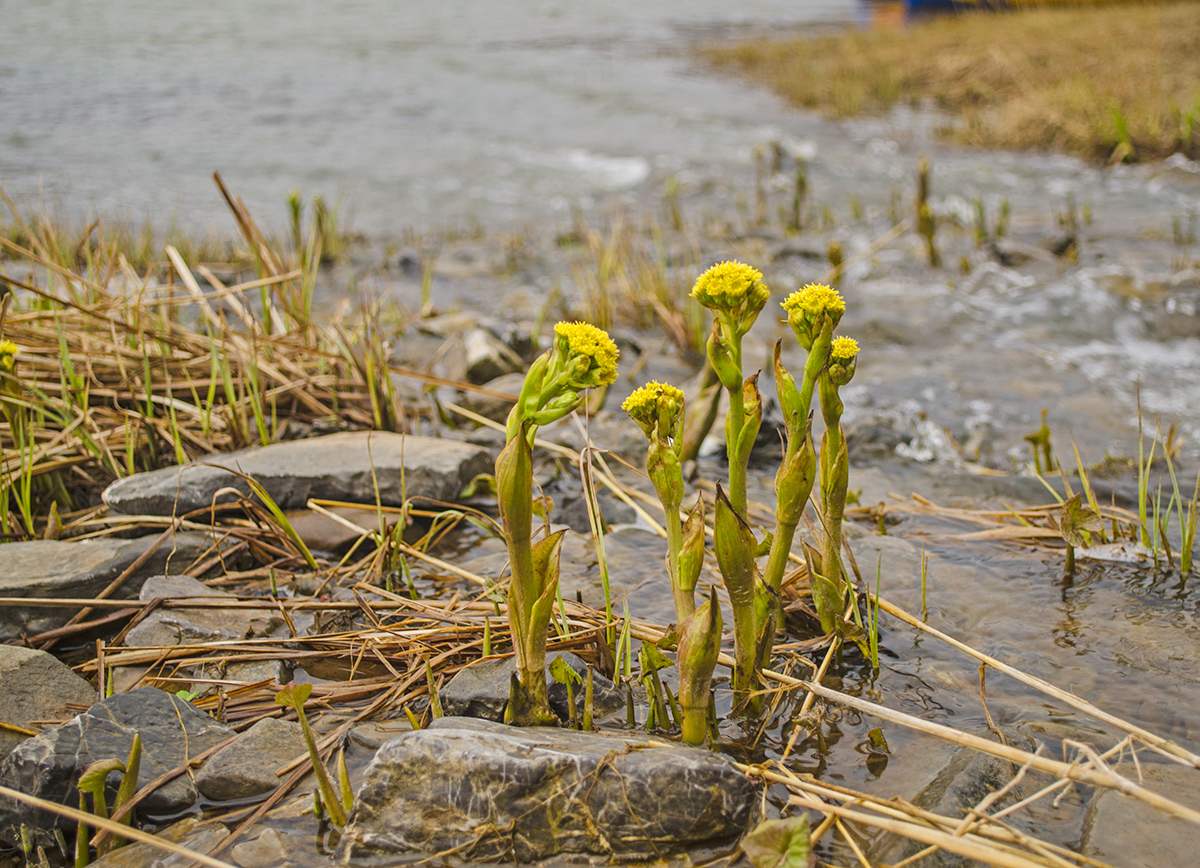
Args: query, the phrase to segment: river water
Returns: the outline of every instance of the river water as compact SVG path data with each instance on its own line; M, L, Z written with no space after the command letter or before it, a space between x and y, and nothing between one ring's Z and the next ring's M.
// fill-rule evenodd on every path
M121 0L103 5L59 0L31 3L0 0L0 181L17 201L44 201L73 215L92 211L196 226L231 226L210 177L216 169L260 218L281 215L284 197L294 188L350 203L357 225L375 235L459 218L494 224L546 216L643 183L652 173L740 160L785 114L778 100L699 68L686 51L692 40L847 19L858 13L854 0L750 0L740 3L535 0L424 3L375 0L186 3Z
M209 176L217 169L260 219L280 221L289 190L343 197L358 228L376 238L463 221L489 227L565 223L570 212L618 202L657 204L668 178L676 177L694 216L704 200L729 207L752 193L751 152L771 139L790 142L809 159L810 197L835 213L814 248L836 235L850 254L865 250L908 210L919 152L934 164L934 207L946 226L946 268L929 269L910 234L856 262L845 278L846 328L866 346L856 380L845 392L848 424L879 423L912 437L907 454L936 467L939 477L889 459L869 497L914 491L952 499L1019 503L1020 494L979 488L938 431L946 427L963 444L979 433L979 463L1019 471L1041 407L1049 407L1059 456L1069 456L1071 434L1089 463L1110 451L1133 455L1139 399L1147 421L1179 422L1189 493L1200 441L1200 274L1193 215L1200 213L1200 166L1177 159L1156 166L1101 168L1056 155L975 153L937 144L930 134L942 120L922 110L902 109L885 118L838 123L791 111L773 96L703 68L688 53L695 40L851 20L860 12L849 0L717 2L444 2L433 8L398 2L184 3L117 0L107 5L0 0L0 184L19 202L43 201L70 215L97 213L233 229ZM892 530L941 555L930 574L930 623L1192 747L1200 742L1200 635L1193 575L1091 564L1065 579L1060 554L946 542L945 527L909 518ZM936 720L973 728L984 724L974 663L884 619L882 673L850 667L839 674L846 686ZM925 742L889 728L893 757L883 774L865 762L862 747L874 722L847 714L830 753L805 748L798 766L861 787L910 792L944 760ZM1076 735L1086 723L999 677L987 687L1000 724L1059 719ZM659 542L629 544L624 578L637 616L670 619L665 591L657 605L644 587L662 562ZM513 289L544 291L562 275L505 274L461 281L440 273L438 287L469 307ZM1017 265L977 249L968 236L976 198L994 215L1008 201ZM915 612L921 605L915 549L884 562L883 594ZM813 279L824 266L775 246L770 272L779 285ZM1067 211L1075 212L1078 262L1049 254ZM379 278L385 292L413 295L418 284L392 270ZM875 572L876 550L859 540L854 546L868 580ZM752 481L755 495L769 502L771 479L764 469ZM781 332L762 317L759 351ZM851 452L856 472L870 460Z

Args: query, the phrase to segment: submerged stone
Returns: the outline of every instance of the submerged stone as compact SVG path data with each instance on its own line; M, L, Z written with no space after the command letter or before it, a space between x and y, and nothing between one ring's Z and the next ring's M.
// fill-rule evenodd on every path
M617 737L546 728L519 729L472 719L441 718L424 730L402 734L383 745L368 768L342 843L342 858L349 861L414 852L437 853L451 851L467 860L528 862L564 854L592 855L613 859L652 859L733 846L757 815L758 786L727 758L704 750L633 737Z
M234 494L216 495L223 488L233 488L249 497L252 488L238 473L255 478L281 509L302 509L311 497L358 503L375 503L376 483L382 504L399 507L408 496L451 502L475 475L490 470L491 460L487 450L455 440L366 431L341 433L247 449L223 455L213 455L189 464L134 475L113 483L103 494L104 502L116 513L175 515L190 512L233 500Z
M1085 821L1081 852L1086 856L1126 868L1156 868L1194 864L1199 836L1195 825L1171 816L1135 798L1110 790L1099 790L1089 806ZM1200 803L1200 773L1195 769L1173 764L1122 762L1112 767L1115 773L1186 806L1193 807Z
M275 772L307 751L300 723L267 718L258 722L231 744L213 754L195 776L195 785L198 791L207 798L216 801L251 798L273 792L282 782Z

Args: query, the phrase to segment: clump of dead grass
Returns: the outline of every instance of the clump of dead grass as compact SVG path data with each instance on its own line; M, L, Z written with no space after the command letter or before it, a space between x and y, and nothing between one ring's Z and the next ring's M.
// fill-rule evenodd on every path
M1094 159L1153 160L1179 151L1193 157L1200 154L1200 11L1193 3L1133 4L1063 8L1028 7L1003 13L962 14L923 21L899 30L849 31L838 35L706 47L702 55L716 65L738 69L775 89L794 104L840 117L887 109L897 104L929 102L958 118L946 131L953 140L984 148L1057 150Z

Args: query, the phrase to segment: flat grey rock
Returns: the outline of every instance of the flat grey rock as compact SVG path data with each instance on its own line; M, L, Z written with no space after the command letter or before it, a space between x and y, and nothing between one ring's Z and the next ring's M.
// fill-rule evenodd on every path
M195 776L195 785L198 791L207 798L216 801L251 798L273 792L281 783L276 771L306 751L302 730L298 722L267 718L258 722L234 742L209 758Z
M145 843L132 843L110 852L103 857L90 863L89 868L192 868L197 864L193 858L168 852ZM218 821L203 820L197 817L187 817L156 833L155 837L181 846L193 852L206 853L229 834L227 828Z
M311 497L361 503L375 503L373 466L383 504L391 506L401 505L406 496L452 502L471 477L489 470L493 462L485 449L455 440L421 437L385 432L344 432L211 456L188 464L131 476L113 483L103 494L104 502L115 512L134 514L177 515L208 508L221 488L233 488L248 496L251 488L234 470L255 478L282 509L301 509ZM227 493L216 500L224 503L236 498Z
M123 643L131 647L199 644L212 641L234 641L267 634L281 621L280 616L264 610L247 610L212 608L160 608L130 630ZM156 576L145 580L138 597L144 602L159 598L177 599L184 598L222 598L235 599L233 595L207 586L189 576Z
M502 341L484 328L473 328L464 333L462 338L467 378L473 383L479 384L519 370L524 366L520 357Z
M1169 816L1137 799L1124 796L1114 791L1097 791L1087 813L1081 850L1084 855L1124 868L1157 868L1195 864L1199 833L1193 824ZM1137 766L1131 763L1118 763L1113 769L1119 774L1188 807L1200 807L1200 771L1173 764L1143 763Z
M77 782L84 771L96 760L127 759L135 732L141 735L143 751L138 779L139 787L235 734L233 730L182 700L155 688L143 688L111 697L68 722L21 742L0 764L0 784L19 791L73 807L78 807ZM76 823L0 797L0 842L17 847L22 823L31 829L48 852L57 849L52 833L56 825L70 842L74 838ZM142 814L173 814L196 804L198 793L185 773L154 790L141 804ZM109 804L115 798L118 775L109 776Z
M471 391L463 391L463 403L466 408L493 421L504 423L523 386L525 373L515 372L500 376L483 383L483 387L500 395L510 395L512 399Z
M129 540L110 538L81 541L35 541L11 543L0 546L0 596L68 598L93 598L144 553L158 535ZM212 538L204 534L187 532L177 534L162 545L118 590L114 598L127 599L137 595L144 581L151 576L184 572L197 557L211 548ZM23 634L32 635L61 626L76 612L72 609L31 606L0 608L0 643L19 638Z
M444 713L451 717L465 717L502 722L510 692L511 676L516 670L515 657L484 659L461 670L445 685L439 695ZM581 682L575 689L577 714L582 715L587 669L587 664L575 654L568 652L554 653L547 653L546 675L549 685L549 696L551 707L560 720L566 721L570 718L569 696L566 686L553 681L550 675L550 666L556 656L562 656L580 676ZM595 671L593 675L593 713L596 720L624 708L624 696L609 679Z
M55 657L44 651L9 645L0 645L0 722L30 730L33 720L63 720L75 716L79 710L67 710L66 703L87 707L97 700L96 689ZM0 757L4 756L27 737L11 730L0 728Z
M426 729L401 735L382 746L369 766L339 853L345 862L415 852L451 852L468 861L528 862L564 854L594 855L616 859L649 859L732 846L757 816L758 786L723 756L696 748L547 728L520 729L472 719L442 718Z

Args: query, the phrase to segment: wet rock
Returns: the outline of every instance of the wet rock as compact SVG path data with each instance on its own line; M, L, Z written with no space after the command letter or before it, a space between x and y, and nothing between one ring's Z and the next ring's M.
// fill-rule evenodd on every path
M414 331L394 339L389 357L389 363L394 366L433 374L434 367L444 355L443 349L448 340L441 336Z
M626 526L605 535L604 544L610 575L610 592L613 600L617 601L636 592L638 611L661 613L666 620L673 620L674 604L669 583L665 575L666 541L655 533L637 527ZM603 581L591 535L569 532L564 536L560 559L560 588L564 599L577 599L597 607L604 605ZM485 540L476 547L476 556L458 565L481 576L500 577L508 562L506 548L501 540Z
M987 797L1010 783L1019 768L1014 764L968 748L960 748L929 784L910 800L922 809L947 817L961 819ZM890 863L910 857L926 846L917 842L889 835L883 837L872 853L873 858ZM1024 777L1001 799L992 806L997 810L1033 794L1053 779L1045 773L1027 771ZM978 863L967 858L945 850L940 850L924 858L921 864L934 868L967 868ZM1029 831L1028 825L1045 819L1037 813L1051 807L1047 805L1036 806L1008 819L1018 828ZM1014 727L1002 727L1007 743L1020 749L1032 751L1036 746L1031 739ZM981 731L979 735L996 740L993 733Z
M524 366L518 355L490 332L481 328L475 328L467 331L462 337L467 379L473 383L480 384L519 370Z
M377 532L379 528L379 517L375 510L350 507L326 507L329 512L350 523L350 526L309 509L289 510L286 515L294 530L314 553L323 552L327 553L340 552L357 542L365 532ZM385 513L385 520L390 519L389 527L395 523L396 515Z
M139 787L235 734L233 730L180 699L155 688L144 688L115 696L93 706L87 712L21 743L0 764L0 785L77 808L76 784L87 767L99 759L127 759L135 732L141 735L143 750L138 781ZM48 851L54 846L53 829L57 826L70 841L74 836L75 823L0 797L0 842L17 845L22 823L31 828ZM198 795L188 775L181 775L157 788L141 804L143 814L169 814L184 810L197 802ZM110 776L110 803L116 792L118 775Z
M170 853L162 849L143 843L132 843L110 852L102 858L90 863L89 868L186 868L198 864L191 858L183 855ZM224 824L214 821L206 821L193 817L188 817L165 828L154 836L165 841L179 845L193 852L205 853L229 834Z
M281 622L280 616L269 611L214 608L160 608L128 632L124 644L128 646L159 646L199 644L212 641L238 640L267 634ZM209 587L188 576L152 576L143 584L139 597L143 602L158 598L179 599L183 598L236 599L234 595Z
M277 829L267 828L232 847L230 853L234 860L243 868L266 868L284 861L288 855L285 840Z
M159 536L155 535L130 540L110 538L81 541L36 541L11 543L0 546L0 596L76 598L92 598L129 567ZM114 596L121 599L135 596L149 576L184 572L198 556L210 549L212 541L207 534L178 533L162 545L122 586ZM32 635L61 626L75 613L70 609L31 606L0 608L0 643L19 638L22 633Z
M1160 868L1164 866L1193 864L1196 857L1197 833L1194 825L1169 816L1137 799L1109 790L1097 791L1089 807L1085 820L1081 851L1084 855L1125 868ZM1184 805L1193 807L1200 803L1200 771L1172 764L1150 764L1144 762L1136 766L1132 763L1120 763L1113 767L1116 773Z
M524 383L524 373L514 372L487 381L482 385L491 392L512 397L497 397L493 395L470 391L464 393L463 403L466 408L486 418L503 423L507 418L509 412Z
M700 749L545 728L517 729L475 720L442 717L429 728L400 736L382 746L368 769L342 844L343 856L352 859L420 850L430 852L456 851L457 856L474 861L529 861L565 854L590 854L619 859L656 858L703 848L730 846L755 817L758 787L726 758Z
M439 695L445 715L502 722L510 691L511 676L516 670L515 657L484 659L459 671L443 688ZM610 680L596 671L593 675L593 715L599 719L624 708L625 697ZM551 708L562 721L570 718L569 696L566 686L552 680L549 662L546 670ZM549 653L548 658L551 663L559 655L580 675L581 684L575 688L577 714L582 714L584 691L588 665L574 653L564 652L560 654Z
M564 497L553 517L578 533L590 535L591 527L587 506L587 498L580 492ZM597 497L600 513L606 529L610 529L614 525L634 523L638 518L634 509L606 491L599 491Z
M0 645L0 722L30 730L34 720L60 720L72 717L78 712L67 710L66 703L88 707L97 699L96 690L90 684L53 656L43 651L8 645ZM28 737L12 730L0 728L0 758Z
M491 459L484 449L454 440L401 435L389 432L344 432L311 439L273 444L222 455L207 456L203 461L136 475L114 482L102 495L112 511L136 514L174 515L208 507L219 489L230 487L249 495L249 485L233 472L233 468L256 479L282 509L302 508L310 497L361 503L375 503L373 466L384 505L400 506L407 495L452 502L469 479L491 467ZM233 500L232 495L222 495L217 502Z
M217 801L251 798L273 792L282 781L276 774L278 770L307 751L300 723L268 718L260 721L244 733L233 743L212 755L195 776L195 788L206 798Z

